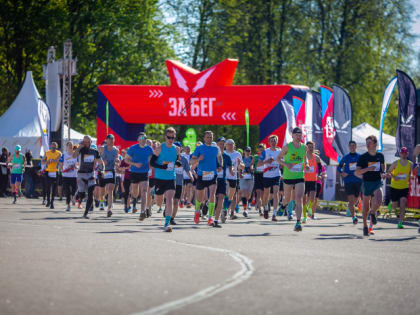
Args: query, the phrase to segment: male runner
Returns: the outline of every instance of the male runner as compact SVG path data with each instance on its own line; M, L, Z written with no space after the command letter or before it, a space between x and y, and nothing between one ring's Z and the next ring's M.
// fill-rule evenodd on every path
M261 217L263 214L261 209L263 198L263 192L264 190L263 181L264 165L262 165L258 166L260 161L262 152L266 149L265 144L259 144L258 147L257 152L258 153L254 155L254 187L256 194L256 207Z
M178 159L179 149L173 144L176 136L176 132L174 128L170 127L165 130L165 142L161 145L157 145L154 153L150 161L151 166L155 167L156 195L156 201L158 205L162 205L164 196L166 202L164 232L173 232L170 223L172 216L173 198L175 194L175 163Z
M384 177L385 163L383 154L377 151L377 140L376 136L372 135L366 138L366 146L368 151L359 157L355 174L357 176L363 175L362 192L363 190L363 232L364 236L369 236L370 234L374 234L372 227L368 228L367 221L368 215L370 212L370 221L372 226L377 224L376 213L382 202L382 178Z
M180 207L183 208L184 204L185 204L187 208L191 208L192 206L192 184L193 178L189 176L192 175L188 172L184 171L183 176L183 187L184 185L181 201ZM184 147L184 153L182 153L182 156L189 162L191 158L191 149L189 145L188 145Z
M78 158L80 164L77 177L78 193L77 200L82 201L85 196L87 189L88 195L85 211L82 217L88 219L88 213L91 208L93 204L93 194L96 183L94 176L94 171L97 165L104 165L100 157L99 152L91 147L91 139L89 136L85 136L82 143L79 146L74 152L73 155L74 158Z
M224 136L217 139L217 145L219 149L222 154L223 164L223 169L217 172L217 181L216 196L217 202L216 207L215 222L214 227L222 227L218 224L218 220L220 216L226 194L226 188L227 184L226 179L227 168L231 172L233 172L232 166L232 162L228 154L224 153L225 140ZM226 223L227 214L227 210L224 210L221 219L222 223Z
M409 192L409 183L411 175L413 168L413 163L407 159L409 152L406 147L402 147L399 154L401 158L392 163L386 175L391 179L391 197L392 205L394 212L399 203L400 211L400 219L398 223L398 229L403 229L403 223L405 215L405 211Z
M306 152L306 145L301 142L302 138L302 130L297 127L292 130L292 141L284 146L276 158L278 162L283 165L284 196L282 206L282 210L285 211L287 205L291 199L293 188L295 193L294 202L295 200L296 222L294 230L298 232L302 231L301 220L303 201L303 196L305 187L304 174L304 165L307 172L309 170Z
M254 172L254 158L251 154L251 147L246 147L244 151L244 155L242 159L244 164L244 169L241 171L239 183L240 187L240 195L244 209L243 214L244 217L248 217L248 201L250 198L253 191L254 184L254 180L253 176Z
M114 137L112 134L108 134L106 138L106 143L103 153L101 157L104 163L103 182L105 186L105 191L107 195L107 217L112 217L113 194L116 181L116 177L115 170L119 163L119 151L114 145Z
M50 207L50 209L54 209L54 200L57 188L57 180L58 166L59 160L61 156L61 152L57 150L58 144L55 142L51 142L51 149L46 152L43 158L44 163L46 163L47 183L47 202L46 207Z
M60 169L62 173L63 179L63 187L64 193L66 197L66 204L67 206L66 211L70 211L71 205L70 207L70 202L72 198L76 193L77 187L77 159L73 157L74 150L73 149L73 143L69 140L66 145L66 151L61 155L60 162Z
M196 148L191 158L190 163L192 165L197 165L197 174L198 176L196 186L196 194L195 211L194 222L199 225L200 219L200 210L201 204L208 200L208 226L219 227L218 220L214 221L215 211L216 178L217 172L223 170L223 161L220 149L212 144L213 140L213 131L206 131L204 134L204 143ZM204 195L208 187L208 196Z
M131 190L133 202L133 208L132 212L135 213L136 211L136 203L140 191L141 197L141 212L139 218L140 221L143 221L147 216L146 211L145 213L147 202L148 175L149 169L149 164L153 151L152 147L146 144L147 138L146 134L144 132L140 132L138 138L138 143L130 147L127 151L125 159L126 163L130 166L130 172Z
M277 158L281 151L277 146L278 141L278 137L275 135L270 135L268 140L270 147L262 151L259 159L258 166L264 166L263 177L264 192L263 196L264 218L267 219L269 218L270 205L270 192L272 189L273 199L273 208L272 221L277 221L276 214L276 210L279 204L278 196L280 181L280 170L278 160Z
M232 162L232 171L227 172L227 180L229 185L228 190L228 200L226 205L227 209L231 209L230 215L230 219L235 219L238 217L234 213L236 204L236 200L234 203L234 199L236 196L238 181L238 171L244 168L244 165L242 161L242 157L240 153L234 149L235 143L233 139L226 139L226 148L225 152L230 158Z
M352 216L353 224L357 224L358 221L355 209L355 205L357 201L360 194L362 180L354 174L355 172L360 155L356 152L357 146L356 142L352 140L349 143L349 153L342 158L337 169L339 173L340 173L344 180L345 190L348 197L348 206Z

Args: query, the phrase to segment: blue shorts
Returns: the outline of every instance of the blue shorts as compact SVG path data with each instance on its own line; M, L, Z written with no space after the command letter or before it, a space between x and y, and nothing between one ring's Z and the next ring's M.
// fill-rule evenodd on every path
M363 195L366 196L373 196L375 191L381 188L382 184L382 181L363 181Z
M278 177L268 178L264 177L263 180L263 187L266 188L270 188L274 186L279 186L280 184L280 176L276 176Z
M22 174L11 174L11 179L10 177L11 184L16 184L16 182L22 183L20 182L22 182Z

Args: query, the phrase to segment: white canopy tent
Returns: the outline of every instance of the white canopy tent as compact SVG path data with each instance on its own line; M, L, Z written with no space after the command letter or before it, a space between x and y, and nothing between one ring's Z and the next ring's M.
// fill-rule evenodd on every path
M367 151L365 139L370 135L374 135L379 139L379 130L365 122L357 126L352 129L352 138L357 144L357 150L359 153L363 153ZM394 156L397 150L396 145L396 140L393 136L383 133L383 149L382 153L384 154L386 164L390 164L399 158Z
M28 71L22 88L13 103L8 109L0 118L0 147L5 147L12 152L17 144L21 145L23 153L28 149L32 151L33 157L37 158L44 154L44 150L48 150L48 143L47 136L49 132L50 124L50 116L48 106L42 100L33 80L32 72ZM78 143L83 139L83 135L71 129L70 135L73 142ZM65 135L67 133L67 126L64 126ZM91 140L96 144L96 139Z

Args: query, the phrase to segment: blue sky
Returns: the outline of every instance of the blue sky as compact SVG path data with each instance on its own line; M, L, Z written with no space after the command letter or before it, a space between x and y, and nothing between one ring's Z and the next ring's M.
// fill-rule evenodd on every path
M414 24L413 22L412 29L413 33L419 35L419 39L418 37L417 39L414 46L416 50L420 50L420 0L412 0L412 2L416 10L416 12L413 18Z

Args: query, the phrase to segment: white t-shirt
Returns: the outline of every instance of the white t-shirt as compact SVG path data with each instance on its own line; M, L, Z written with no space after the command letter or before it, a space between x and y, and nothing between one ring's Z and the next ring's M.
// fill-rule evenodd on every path
M264 150L261 155L261 159L264 161L268 161L271 157L274 161L269 164L264 164L264 170L263 177L266 178L272 178L281 176L279 165L277 161L278 154L282 151L281 150L277 148L274 152L271 148L267 148L269 149Z
M226 154L231 158L233 169L233 174L235 175L231 175L230 171L227 168L226 173L226 178L229 180L236 180L238 177L238 158L240 163L242 162L242 158L241 154L237 151L233 151L232 153L225 151Z
M77 158L73 158L72 155L71 155L66 152L64 152L62 156L63 169L62 176L68 178L72 178L77 177L77 167L76 169Z

